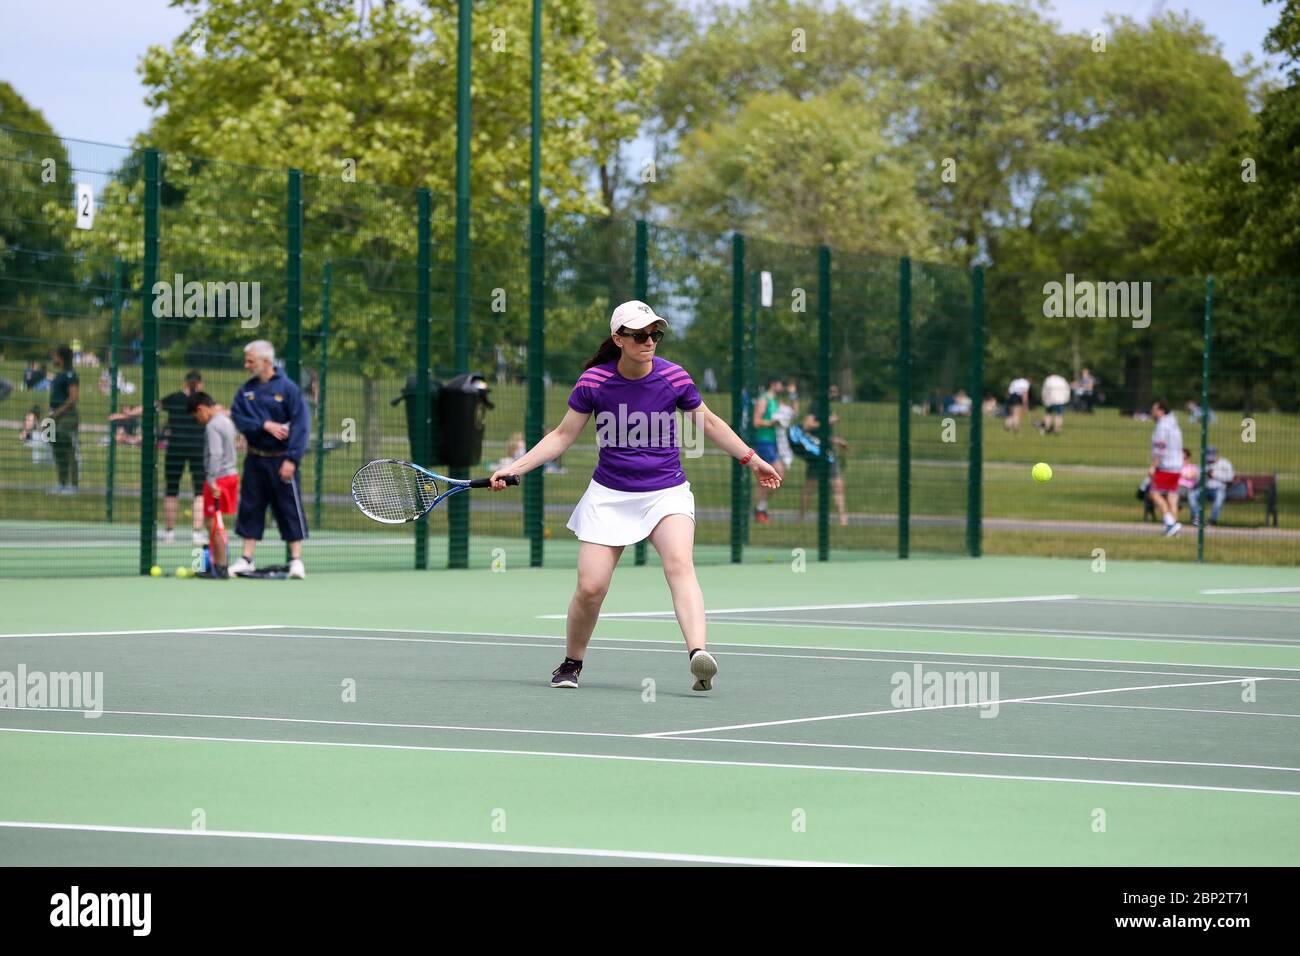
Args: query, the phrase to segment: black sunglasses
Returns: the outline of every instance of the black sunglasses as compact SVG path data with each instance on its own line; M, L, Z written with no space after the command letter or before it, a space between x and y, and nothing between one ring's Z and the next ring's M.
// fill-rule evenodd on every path
M641 331L631 331L621 328L617 334L624 336L630 337L638 344L645 344L648 340L652 340L656 343L660 342L663 338L665 333L663 329L657 329L651 332Z

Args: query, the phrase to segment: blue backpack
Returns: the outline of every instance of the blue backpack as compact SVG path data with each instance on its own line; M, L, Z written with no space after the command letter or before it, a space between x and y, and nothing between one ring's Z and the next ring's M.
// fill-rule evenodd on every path
M820 461L823 457L819 439L805 431L802 427L796 424L791 424L787 431L788 438L792 453L797 457L809 461ZM833 453L825 456L827 460L834 461Z

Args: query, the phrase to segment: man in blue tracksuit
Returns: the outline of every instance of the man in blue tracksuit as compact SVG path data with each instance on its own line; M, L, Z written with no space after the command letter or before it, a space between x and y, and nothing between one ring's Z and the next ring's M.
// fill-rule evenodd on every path
M299 463L306 450L311 425L310 414L299 387L275 366L273 345L261 339L245 346L245 367L253 375L237 392L230 410L234 423L249 445L240 486L236 533L243 538L243 556L229 567L232 575L254 570L254 551L264 532L266 507L269 503L282 538L290 545L289 578L305 578L300 546L308 533L300 491Z

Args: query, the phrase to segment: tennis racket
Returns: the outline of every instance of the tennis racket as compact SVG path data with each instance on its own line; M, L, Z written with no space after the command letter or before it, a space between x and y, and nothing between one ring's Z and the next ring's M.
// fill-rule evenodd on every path
M473 488L486 488L491 486L490 478L463 480L446 477L409 462L397 459L380 459L369 462L358 470L352 481L352 495L359 509L370 518L383 523L400 524L418 520L451 495ZM508 485L519 485L519 476L509 475L504 479Z
M213 566L213 573L215 577L226 577L228 554L228 536L225 528L221 509L224 503L218 497L213 532L210 536L209 549L209 558Z

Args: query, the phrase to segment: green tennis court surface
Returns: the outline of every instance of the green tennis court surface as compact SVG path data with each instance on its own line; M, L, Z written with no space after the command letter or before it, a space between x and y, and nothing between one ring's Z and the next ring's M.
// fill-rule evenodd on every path
M577 692L545 686L560 657L571 570L326 574L302 582L105 579L1 582L0 673L102 672L102 715L89 719L77 708L0 709L0 861L15 864L625 864L779 862L873 864L1296 865L1300 850L1300 581L1285 569L1117 563L1096 574L1089 562L992 558L815 565L798 574L786 563L700 568L720 674L713 694L693 694L663 577L656 567L620 567Z

